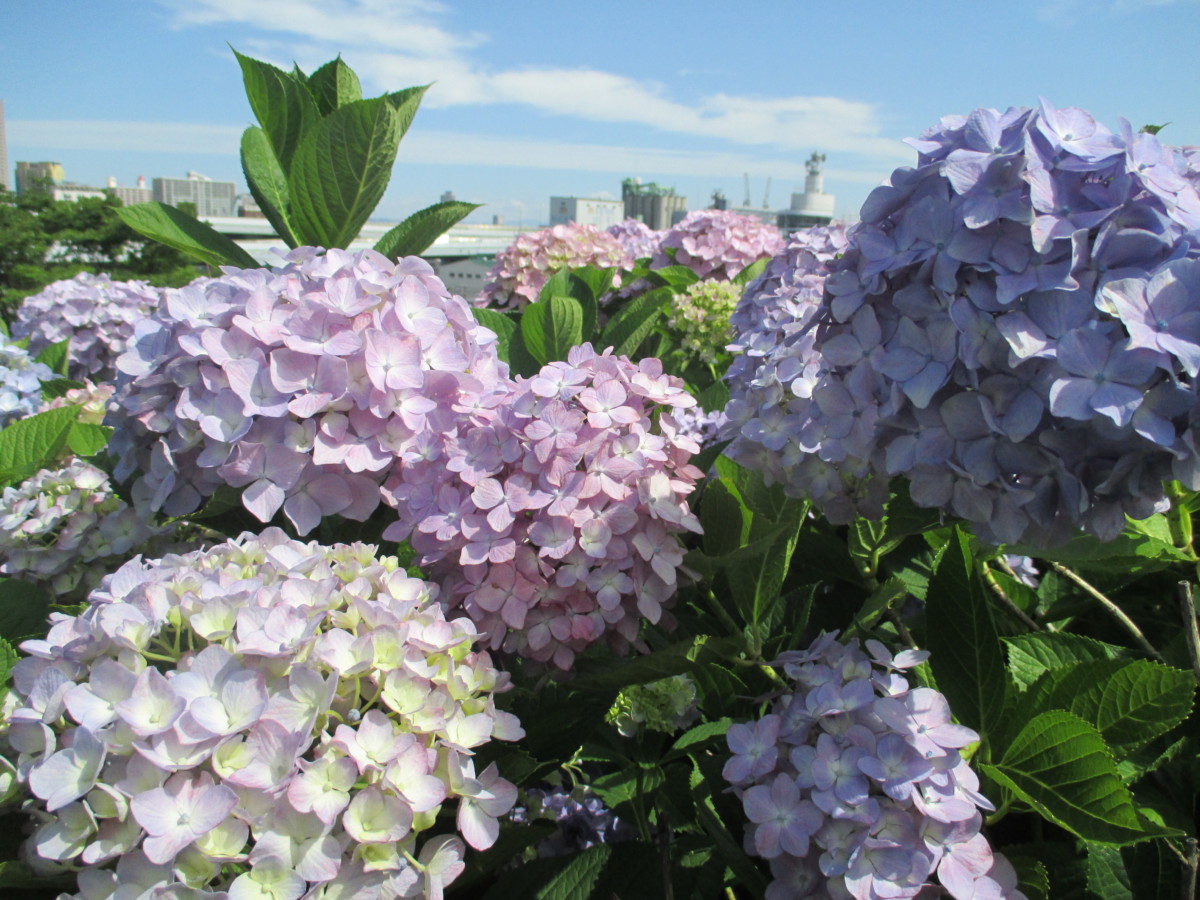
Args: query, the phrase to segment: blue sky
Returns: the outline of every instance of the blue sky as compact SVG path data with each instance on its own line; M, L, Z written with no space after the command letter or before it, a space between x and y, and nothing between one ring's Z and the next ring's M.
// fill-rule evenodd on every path
M698 208L719 188L736 204L744 198L743 173L749 173L753 203L760 204L770 177L770 206L786 206L792 190L803 189L804 161L814 150L826 154L826 191L835 195L838 216L852 217L871 188L915 156L901 141L949 115L981 107L1033 106L1041 95L1057 106L1082 106L1111 128L1122 115L1136 125L1171 123L1161 136L1170 144L1200 144L1200 0L1011 0L1007 2L859 0L855 3L791 0L567 3L514 0L505 3L363 0L41 0L6 4L0 33L0 97L6 104L9 160L59 160L72 181L101 185L109 174L130 185L138 175L180 177L188 170L243 184L237 153L240 131L252 122L238 67L227 45L287 67L294 60L309 71L339 53L361 75L367 95L434 81L401 151L379 218L398 218L438 200L443 190L485 205L470 220L489 221L494 214L530 226L547 221L549 195L618 196L623 176L672 185Z

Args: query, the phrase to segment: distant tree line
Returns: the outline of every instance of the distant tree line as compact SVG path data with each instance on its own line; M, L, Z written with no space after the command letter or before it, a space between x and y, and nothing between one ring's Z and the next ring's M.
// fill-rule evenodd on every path
M74 202L53 200L48 192L34 190L20 194L0 191L0 318L10 322L23 298L42 290L48 284L85 272L108 275L115 280L144 280L158 286L180 286L205 273L206 268L173 248L145 239L122 222L114 211L123 204L117 197L84 198ZM179 207L195 216L195 206L185 203Z

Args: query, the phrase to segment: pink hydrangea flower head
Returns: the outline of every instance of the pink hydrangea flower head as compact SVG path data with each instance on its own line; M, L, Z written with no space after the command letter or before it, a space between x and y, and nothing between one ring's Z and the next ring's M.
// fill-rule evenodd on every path
M519 381L504 402L491 409L477 409L440 456L424 464L410 463L395 467L384 486L385 497L399 517L384 536L409 540L432 578L443 585L446 604L461 607L491 639L489 645L567 670L578 653L603 639L621 651L636 639L641 619L658 622L675 590L684 551L676 535L700 528L686 501L701 473L688 462L699 447L679 432L672 416L696 404L678 379L665 375L655 359L637 364L584 344L572 350L567 361L547 364L535 378Z
M462 870L464 843L485 850L517 794L493 763L477 776L469 755L492 739L515 740L524 735L516 718L495 708L494 694L507 688L508 676L494 668L469 618L446 620L434 585L408 576L396 560L361 544L325 546L290 539L277 528L204 550L147 562L138 556L104 581L80 616L55 615L46 639L24 642L5 723L6 747L39 821L27 849L32 861L63 863L78 868L81 898L97 884L131 897L182 872L196 896L317 896L326 884L368 890L371 896L437 897ZM457 806L460 830L438 834L438 809Z
M631 270L635 259L619 239L595 226L570 223L519 235L515 242L499 254L488 276L490 280L474 303L479 306L491 306L506 309L519 309L537 300L542 288L553 274L561 269L587 266ZM613 287L617 286L620 277L615 273Z
M731 211L710 209L692 211L680 222L668 230L652 259L651 268L679 265L687 266L704 280L730 280L752 263L775 256L783 250L785 243L777 227L753 217ZM673 261L666 251L673 248L675 252Z
M110 446L119 457L118 478L133 478L131 492L137 507L176 516L194 511L222 484L241 489L243 505L265 524L281 511L299 534L307 534L327 515L365 520L379 504L379 483L396 461L420 455L428 440L454 430L460 408L473 408L507 385L507 367L495 356L496 335L477 325L465 301L449 293L427 263L413 256L395 263L370 250L357 253L300 248L287 253L282 266L271 269L226 269L222 276L168 292L155 315L138 323L132 348L117 360L123 378L111 422L116 429Z
M770 860L774 879L767 897L813 896L913 898L939 887L956 900L985 896L1023 900L1006 860L994 853L981 829L981 811L994 808L978 791L980 783L958 751L979 739L974 731L953 723L944 696L930 688L912 688L902 673L925 657L909 650L892 657L879 642L869 641L869 656L856 641L844 643L827 633L805 650L785 653L772 664L782 669L791 686L775 693L768 714L755 723L735 723L726 735L731 754L722 774L745 806L747 851Z

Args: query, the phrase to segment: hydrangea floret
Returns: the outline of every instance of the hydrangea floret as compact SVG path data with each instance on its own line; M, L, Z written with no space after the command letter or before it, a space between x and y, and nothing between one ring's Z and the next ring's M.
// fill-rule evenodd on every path
M580 225L573 222L519 235L514 243L500 253L488 274L489 281L475 301L475 305L518 310L537 300L542 289L553 274L563 269L590 266L602 269L615 268L613 288L619 285L619 271L632 269L634 258L619 238L593 225Z
M148 562L136 557L107 579L80 616L54 615L46 639L25 642L12 679L17 700L7 717L10 751L39 822L26 848L29 859L79 868L80 900L106 895L97 886L135 897L152 884L174 896L331 898L351 896L435 898L463 868L464 843L481 850L492 844L517 792L492 766L477 770L473 751L493 739L516 740L524 734L514 717L495 708L494 697L509 681L475 645L480 636L467 618L445 619L435 586L407 575L395 558L377 556L374 546L304 544L273 528L202 551Z
M632 685L622 689L605 718L625 737L631 737L644 729L672 734L687 728L699 718L696 685L689 676L681 674L643 684Z
M941 887L956 900L983 898L1022 900L1011 865L992 850L982 830L981 810L995 809L979 792L979 781L960 751L978 741L977 733L953 722L945 697L933 689L911 686L905 672L929 656L923 651L905 650L893 656L879 641L839 643L836 633L821 636L806 650L785 653L772 664L783 671L789 686L770 697L770 712L755 722L733 724L726 735L730 754L722 773L742 803L748 822L744 840L747 852L768 860L774 879L766 893L767 900L826 897L864 900L917 897L935 874Z
M755 217L727 210L694 210L666 232L652 259L651 269L674 265L682 265L692 269L700 278L708 280L732 280L746 267L759 260L773 257L784 249L785 242L777 227Z
M68 341L68 374L70 378L112 382L117 376L116 359L127 350L133 337L136 323L157 309L161 293L159 289L140 281L114 281L106 274L94 275L86 272L69 279L53 282L39 293L27 297L17 310L17 319L13 324L13 334L18 337L29 337L29 351L35 356L52 344Z
M398 465L383 490L399 516L384 537L411 542L429 576L443 586L445 603L462 608L490 638L490 646L569 670L576 654L605 638L619 652L636 639L642 618L657 623L674 593L684 551L676 534L700 528L686 501L702 473L688 462L699 447L678 432L673 413L696 404L679 379L663 373L660 361L648 358L637 364L585 344L571 349L567 362L551 362L494 405L475 408L452 440L425 443L425 459Z
M397 459L419 454L426 440L454 430L460 407L472 407L506 382L507 367L497 359L494 333L477 325L465 300L450 293L425 261L413 256L394 262L369 249L357 253L301 247L286 254L284 266L271 269L225 269L223 276L168 292L155 315L138 323L134 346L117 361L126 379L119 388L111 449L120 459L115 473L120 481L137 475L130 490L137 507L176 516L193 512L222 484L241 490L242 505L264 524L281 511L301 535L309 533L325 515L364 521L379 505L379 486Z
M678 333L680 350L686 356L710 366L716 366L722 357L726 357L724 349L734 335L730 320L740 300L742 288L732 281L698 281L681 292L673 294L667 316L667 325Z
M43 587L63 602L80 601L101 582L102 577L129 557L134 548L142 548L147 541L167 535L171 528L151 526L113 492L107 474L83 460L73 459L60 469L42 470L21 483L5 487L0 495L0 573Z
M982 110L946 119L914 141L919 165L898 170L869 196L820 301L802 304L770 325L752 320L774 289L769 278L747 293L737 341L749 357L731 378L731 454L744 464L759 465L793 494L812 496L834 522L880 514L890 477L903 475L918 506L941 508L971 522L984 540L1045 546L1065 541L1081 527L1105 540L1119 534L1128 516L1142 518L1167 508L1163 483L1176 478L1191 490L1199 487L1197 376L1200 371L1200 195L1188 155L1123 122L1113 133L1081 109L1056 109L1043 101L1037 109Z
M42 383L53 380L56 376L48 366L33 359L29 352L0 334L0 429L17 420L36 413L42 405Z

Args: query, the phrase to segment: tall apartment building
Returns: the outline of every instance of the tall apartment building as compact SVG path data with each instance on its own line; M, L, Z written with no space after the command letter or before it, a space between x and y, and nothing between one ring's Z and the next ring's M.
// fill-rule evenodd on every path
M10 178L7 151L4 114L4 101L0 98L0 191L5 190L11 190L12 186L12 182Z
M108 176L105 192L121 200L123 207L151 201L154 193L146 185L146 178L139 174L136 187L119 185L115 176Z
M657 230L668 228L686 214L687 198L676 194L674 188L665 188L654 183L644 184L638 178L627 178L622 181L622 195L625 217L640 220L650 228Z
M625 216L623 201L573 197L551 196L550 201L550 226L574 222L580 225L592 225L602 230L621 222Z
M185 179L169 178L153 178L153 199L169 205L176 206L183 201L195 204L197 216L201 218L208 217L229 217L235 215L236 185L232 182L223 182L215 181L196 172L188 172Z
M16 164L16 190L17 194L23 194L36 190L46 190L65 182L65 171L61 163L48 161L37 162L19 161Z

